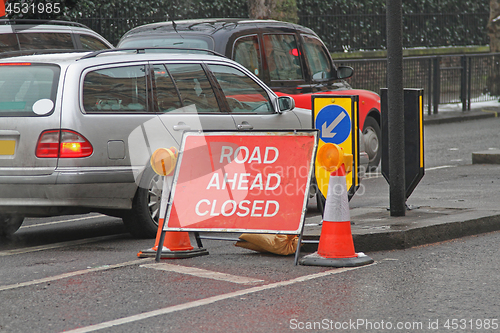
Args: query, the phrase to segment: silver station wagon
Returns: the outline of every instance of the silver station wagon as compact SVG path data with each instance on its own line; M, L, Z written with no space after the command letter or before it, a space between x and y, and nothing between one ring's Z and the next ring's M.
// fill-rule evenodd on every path
M67 53L36 55L2 59L0 63L0 235L5 236L12 234L20 227L25 217L36 217L97 212L122 218L129 231L136 237L154 237L157 231L157 218L163 180L153 172L149 164L151 154L158 148L179 147L184 130L262 130L311 128L311 114L309 110L298 109L290 97L278 97L254 75L236 62L215 54L159 53L115 49L85 53Z

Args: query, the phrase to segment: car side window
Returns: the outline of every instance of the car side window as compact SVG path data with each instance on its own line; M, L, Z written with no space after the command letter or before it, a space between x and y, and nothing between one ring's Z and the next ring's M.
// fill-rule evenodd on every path
M330 79L334 78L334 73L330 59L326 49L321 41L316 38L308 36L303 36L305 53L306 57L306 61L311 71L312 79L315 80Z
M237 62L241 64L251 72L257 76L261 77L260 76L262 72L261 67L261 61L259 44L257 35L250 36L245 36L240 38L235 41L233 52L233 59Z
M205 72L201 66L201 64L167 64L166 66L176 86L181 98L182 110L177 110L181 112L194 113L211 113L220 112L219 107L214 92Z
M40 49L75 49L71 35L68 33L18 33L17 35L19 42L21 50Z
M129 66L108 68L92 71L86 74L83 84L83 103L85 111L90 113L109 112L123 113L124 112L142 113L147 111L147 98L146 83L145 66L140 65L138 66Z
M263 36L265 56L271 80L303 80L303 74L300 62L299 53L297 43L294 35L288 34L267 34Z
M156 93L154 102L154 106L157 112L162 112L162 113L174 111L179 110L182 106L177 90L169 74L164 65L153 65L154 82L154 86Z
M222 65L209 64L209 67L216 78L225 96L231 112L236 113L254 113L258 114L275 112L274 111L267 92L251 78L241 71L233 67Z
M109 49L109 47L103 42L97 38L93 36L87 35L79 35L79 38L83 49L92 50L96 50Z

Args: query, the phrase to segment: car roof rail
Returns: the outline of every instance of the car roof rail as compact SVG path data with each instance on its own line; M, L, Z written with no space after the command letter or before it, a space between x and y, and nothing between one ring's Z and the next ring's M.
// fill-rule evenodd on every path
M37 25L38 24L42 25L43 24L47 24L67 26L79 27L88 29L89 27L81 23L76 22L59 20L37 19L0 19L0 25L5 25L28 24L33 24Z
M175 51L189 51L186 53L195 52L193 51L202 52L206 52L218 56L222 57L227 58L226 56L215 51L207 49L197 48L191 48L169 47L148 47L144 48L122 48L106 49L95 51L84 56L77 60L93 58L106 53L129 51L134 51L138 54L144 54L148 50L157 50L162 51L160 50ZM171 53L176 53L174 52L168 52Z

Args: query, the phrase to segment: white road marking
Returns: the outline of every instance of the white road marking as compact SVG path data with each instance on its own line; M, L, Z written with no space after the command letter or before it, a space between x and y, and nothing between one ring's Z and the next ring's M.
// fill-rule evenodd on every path
M0 257L28 253L46 250L72 246L90 243L109 240L123 238L123 234L115 234L117 235L112 235L83 239L71 241L55 243L38 246L16 249L12 250L0 251Z
M98 267L81 270L62 274L45 278L24 282L14 284L10 285L0 286L0 291L15 289L17 288L30 286L38 284L45 283L67 278L90 273L95 272L109 270L142 263L154 260L154 257L149 259L140 259L123 263L116 264L112 265L106 265Z
M148 264L142 265L139 267L151 268L153 269L167 271L196 276L199 277L217 280L235 283L240 284L248 284L259 283L264 282L264 280L232 275L198 268L176 265L164 263L157 263L153 264Z
M157 316L168 314L179 311L191 309L193 308L210 304L220 301L247 295L263 291L291 285L312 280L361 268L368 267L372 265L348 268L342 268L334 269L319 273L303 276L293 279L250 288L229 293L210 297L203 299L186 303L168 307L114 320L76 329L65 331L67 333L83 333L96 331L146 319Z
M442 165L444 166L440 166L428 168L424 169L427 171L442 169L447 168L457 167L457 165Z
M106 215L100 214L99 215L95 215L78 218L69 219L57 221L48 222L22 226L21 227L20 229L23 229L37 227L42 226L53 225L57 224L64 223L79 221L97 218L107 217Z

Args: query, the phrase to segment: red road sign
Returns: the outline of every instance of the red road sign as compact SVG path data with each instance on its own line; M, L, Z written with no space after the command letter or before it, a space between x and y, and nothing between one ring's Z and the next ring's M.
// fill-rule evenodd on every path
M168 208L164 231L219 231L300 234L304 218L317 143L317 131L313 131L275 132L188 132L184 134L174 176L171 197L171 204Z

